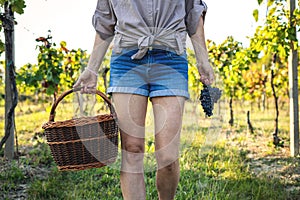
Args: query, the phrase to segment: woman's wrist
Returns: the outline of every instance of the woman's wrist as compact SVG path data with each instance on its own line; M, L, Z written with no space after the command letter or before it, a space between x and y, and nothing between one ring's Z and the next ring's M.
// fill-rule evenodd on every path
M98 73L97 73L93 70L89 68L85 68L94 75L98 77Z

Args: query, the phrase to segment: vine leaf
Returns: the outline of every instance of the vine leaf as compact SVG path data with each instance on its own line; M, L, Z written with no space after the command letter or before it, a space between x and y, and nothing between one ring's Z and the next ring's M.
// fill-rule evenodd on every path
M259 12L258 9L255 9L253 12L253 16L256 22L258 21Z
M16 0L18 1L14 1L12 4L12 11L13 11L19 14L23 14L24 13L24 9L26 6L25 1L23 0Z

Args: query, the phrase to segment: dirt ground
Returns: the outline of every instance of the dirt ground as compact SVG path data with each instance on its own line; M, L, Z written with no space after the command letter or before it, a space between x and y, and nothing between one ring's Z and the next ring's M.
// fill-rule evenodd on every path
M250 169L253 173L259 177L266 177L271 179L276 178L281 180L281 182L285 184L286 190L290 192L299 194L299 200L300 200L300 156L291 157L289 145L286 141L283 147L274 148L272 143L273 137L257 136L253 136L248 134L245 140L237 142L234 140L235 136L231 136L228 138L228 142L234 145L238 145L241 149L247 152L247 164L249 164Z

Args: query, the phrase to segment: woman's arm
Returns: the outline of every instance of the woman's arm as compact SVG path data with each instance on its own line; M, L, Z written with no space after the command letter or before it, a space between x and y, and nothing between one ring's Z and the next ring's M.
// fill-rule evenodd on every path
M197 28L196 33L191 36L190 38L191 38L192 43L195 53L197 63L197 67L200 75L200 81L205 84L208 85L212 84L214 81L214 73L212 68L208 60L208 55L204 31L204 23L203 16L201 16Z
M86 68L80 76L76 82L73 87L76 88L81 86L83 87L81 91L84 92L88 92L88 89L95 89L95 88L97 84L98 73L100 66L112 40L112 37L108 39L104 40L100 37L99 33L96 33L93 49L91 54L89 60L88 64Z

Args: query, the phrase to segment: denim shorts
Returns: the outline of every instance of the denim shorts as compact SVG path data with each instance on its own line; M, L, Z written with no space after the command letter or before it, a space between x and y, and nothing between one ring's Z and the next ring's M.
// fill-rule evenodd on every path
M131 56L139 50L125 50L123 49L121 53L112 52L110 67L110 82L108 90L108 94L115 93L125 93L143 95L152 98L152 97L167 96L182 96L188 99L189 98L188 85L188 65L186 53L178 56L175 52L159 49L149 49L146 55L141 59L132 59Z

